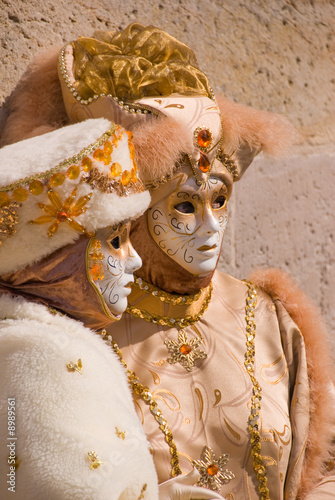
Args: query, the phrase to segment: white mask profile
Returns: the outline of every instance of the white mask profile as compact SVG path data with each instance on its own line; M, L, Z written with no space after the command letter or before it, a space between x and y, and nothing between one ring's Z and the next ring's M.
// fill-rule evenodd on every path
M190 178L167 197L161 200L148 210L148 227L152 238L161 249L165 253L187 271L193 275L201 277L209 274L215 270L220 254L224 232L227 222L227 201L229 196L227 186L220 178L213 175L208 178L207 182L199 186L194 177Z
M142 264L142 260L129 241L130 222L99 230L91 241L88 249L90 266L89 273L90 280L95 286L104 299L105 303L112 314L116 316L120 315L127 309L127 298L131 291L131 286L134 281L134 272L140 268Z

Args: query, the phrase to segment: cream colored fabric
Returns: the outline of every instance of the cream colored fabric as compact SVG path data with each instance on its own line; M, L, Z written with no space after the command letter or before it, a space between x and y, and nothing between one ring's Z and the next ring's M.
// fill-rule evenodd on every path
M158 500L157 479L145 436L136 415L127 383L125 371L116 355L105 342L79 322L60 315L52 315L44 306L4 296L0 299L0 408L0 457L1 469L0 496L1 500L14 498L18 500L138 500ZM8 460L10 449L6 446L13 441L19 466L15 472L15 488L9 492L6 474L11 472ZM15 424L15 436L9 436L7 426L7 401L8 397L15 398L16 417ZM102 465L92 470L88 455L88 451L95 451ZM67 370L67 364L71 362L77 363L79 357L82 361L82 373Z
M247 288L245 284L221 273L216 273L214 281L213 298L206 313L200 321L184 330L189 339L196 337L204 341L199 347L207 352L207 359L196 361L195 367L189 373L179 364L168 364L169 352L164 344L164 340L177 340L177 329L159 326L126 314L115 328L113 324L110 331L117 342L130 369L135 371L141 382L149 387L172 431L180 456L180 463L183 473L192 470L191 460L199 460L202 449L206 445L213 449L217 458L226 452L231 455L226 467L235 474L235 478L221 488L220 494L230 500L258 499L257 484L250 457L250 446L247 428L252 385L244 365L245 341L245 304ZM309 424L309 394L304 344L301 334L280 303L274 304L266 295L259 293L255 319L257 327L256 338L255 375L262 388L261 433L262 454L265 459L271 500L294 499L298 488ZM170 474L169 451L157 424L142 401L136 400L136 408L152 448L154 460L160 482L166 481ZM160 300L147 294L143 300L148 309L154 310ZM141 308L141 297L137 294L136 307ZM174 307L169 306L170 316Z

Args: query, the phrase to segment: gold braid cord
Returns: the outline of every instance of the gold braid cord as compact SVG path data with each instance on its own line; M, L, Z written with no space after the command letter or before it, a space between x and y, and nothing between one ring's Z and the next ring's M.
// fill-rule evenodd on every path
M245 281L248 288L248 293L246 301L245 313L246 325L246 351L244 364L253 385L248 429L250 434L251 452L253 462L253 466L257 479L259 483L258 488L261 500L270 500L268 486L268 480L266 476L266 470L263 464L263 460L261 454L261 449L260 436L258 424L261 408L262 390L255 376L254 368L255 358L255 342L256 324L254 320L255 315L254 313L257 302L257 293L256 289L252 283Z
M168 444L171 457L170 464L171 462L171 478L181 474L182 472L179 465L179 459L177 450L171 430L168 427L167 422L159 408L157 403L150 392L148 387L145 386L140 383L138 378L135 373L128 369L126 363L122 357L122 353L117 344L105 330L98 332L102 337L113 349L119 357L126 370L129 384L133 393L140 397L149 407L151 413L159 425L160 429L164 435L166 443Z

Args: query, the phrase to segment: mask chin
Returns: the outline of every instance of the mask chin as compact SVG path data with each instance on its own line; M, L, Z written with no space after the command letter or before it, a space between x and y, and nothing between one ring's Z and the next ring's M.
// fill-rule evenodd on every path
M147 212L134 222L132 222L130 238L135 249L142 258L142 266L135 274L141 279L152 284L169 293L173 293L183 295L188 295L196 293L202 288L207 287L211 281L215 270L203 276L195 276L184 269L163 252L151 237L147 223Z

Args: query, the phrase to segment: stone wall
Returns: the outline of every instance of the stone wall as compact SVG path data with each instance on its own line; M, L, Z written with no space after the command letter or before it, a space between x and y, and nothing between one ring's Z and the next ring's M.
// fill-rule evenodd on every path
M331 0L254 0L169 0L154 2L143 0L84 0L73 2L46 0L0 0L0 52L1 68L0 101L4 102L33 57L51 45L61 44L82 35L90 36L96 29L119 30L136 21L161 27L187 44L195 51L201 68L206 72L215 90L224 92L228 97L244 104L285 114L299 130L302 138L300 146L286 160L257 159L236 188L230 210L230 221L220 266L237 277L246 277L254 267L274 266L283 268L290 272L316 303L321 306L327 323L331 326L335 319L334 221L335 207L333 188L335 177L335 112L335 3Z

